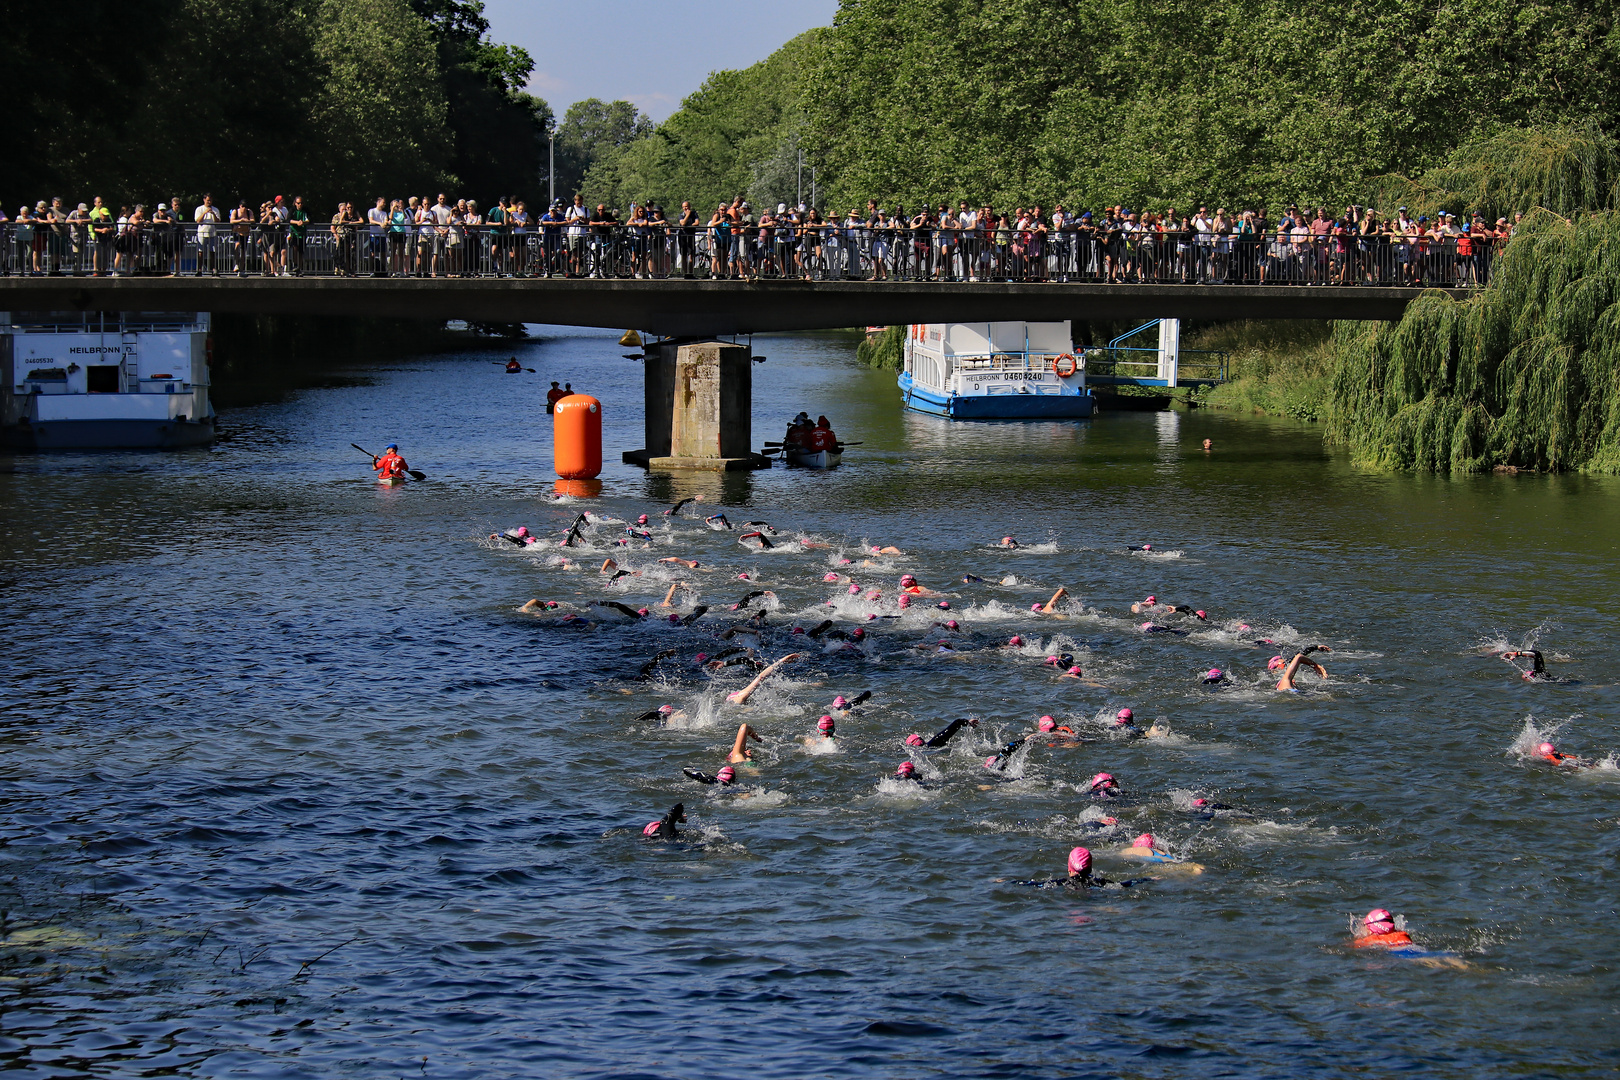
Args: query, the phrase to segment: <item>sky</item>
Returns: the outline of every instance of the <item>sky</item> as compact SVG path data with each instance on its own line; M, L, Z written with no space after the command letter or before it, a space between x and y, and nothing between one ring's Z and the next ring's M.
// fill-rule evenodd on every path
M808 28L831 25L838 0L592 0L588 3L553 0L484 0L492 40L527 48L536 65L528 90L547 101L560 119L572 103L589 98L629 100L656 122L662 122L712 71L750 67Z

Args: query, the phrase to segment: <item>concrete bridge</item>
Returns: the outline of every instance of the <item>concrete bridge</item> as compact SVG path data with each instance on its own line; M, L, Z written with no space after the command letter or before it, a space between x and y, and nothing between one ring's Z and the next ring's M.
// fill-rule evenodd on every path
M1278 319L1394 320L1424 289L1404 287L1312 285L1209 285L1001 282L732 280L543 278L195 277L0 277L0 311L171 311L546 323L649 331L660 336L690 338L775 331L932 322L1040 321L1175 318L1186 320Z

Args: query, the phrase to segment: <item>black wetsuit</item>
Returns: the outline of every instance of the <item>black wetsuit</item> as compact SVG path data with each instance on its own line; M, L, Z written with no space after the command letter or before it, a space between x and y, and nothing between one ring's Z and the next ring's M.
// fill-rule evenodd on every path
M834 621L829 619L824 621L812 629L806 632L806 636L813 639L818 639L830 629L834 626Z
M851 711L868 700L872 697L872 691L868 690L862 692L854 698L847 701L843 707L844 711Z
M679 501L673 506L663 511L664 516L671 516L679 513L683 507L694 500L690 497Z
M972 720L965 718L959 718L954 720L935 734L923 744L929 748L939 748L945 746L958 732L964 726L973 724Z
M1087 889L1092 888L1126 888L1137 884L1136 880L1116 882L1096 875L1070 875L1064 878L1048 879L1036 879L1011 882L1013 884L1037 888Z
M708 610L708 605L700 605L691 612L680 620L680 625L685 626L690 626Z
M756 590L746 595L732 606L732 610L738 610L748 605L754 599L768 594L768 590Z
M775 547L764 533L757 531L752 531L747 533L741 534L738 538L739 543L752 538L758 540L762 549L770 549Z
M657 823L656 831L646 834L654 838L666 840L679 839L679 833L675 824L685 821L684 804L678 803Z
M638 679L643 680L650 678L653 671L657 668L661 661L675 655L678 650L670 649L658 653L639 670Z
M987 767L999 771L1003 770L1010 759L1024 743L1036 733L1029 733L1010 741L999 750Z

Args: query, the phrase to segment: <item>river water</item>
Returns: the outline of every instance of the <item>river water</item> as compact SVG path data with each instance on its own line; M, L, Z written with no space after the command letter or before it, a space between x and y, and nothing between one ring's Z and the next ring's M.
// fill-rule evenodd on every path
M756 445L799 409L829 414L853 447L839 470L668 477L616 464L640 439L640 370L608 334L540 327L517 354L539 374L507 377L481 352L354 368L224 411L225 440L209 451L0 458L0 562L7 675L0 718L0 1062L20 1076L557 1077L1612 1075L1620 1065L1614 860L1620 819L1616 481L1581 477L1416 477L1355 472L1307 425L1211 413L1108 413L1086 423L958 424L902 412L892 376L859 368L848 335L756 338ZM723 702L750 672L698 668L751 590L770 589L761 656L775 660L825 616L873 630L864 651L816 642L742 707ZM554 377L603 398L610 459L599 500L554 501L544 391ZM520 524L555 540L578 512L653 523L650 547L606 521L569 552L490 543L489 533ZM1435 958L1349 949L1350 917L1388 906ZM742 719L760 730L759 767L727 790L685 779L682 767L716 772ZM427 483L380 491L351 447L396 440ZM1299 696L1271 691L1267 657L1315 642L1333 649ZM1059 876L1077 843L1108 878L1151 878L1124 890L1035 889L1019 881ZM983 760L1046 712L1090 740L1072 747L1035 739L998 773ZM1159 618L1186 635L1141 633L1129 607L1148 594L1208 611L1209 624ZM653 609L674 582L678 612L711 606L691 628L585 606L604 598ZM775 525L777 547L757 553L700 520L715 511ZM1537 643L1561 683L1528 684L1491 651ZM840 722L837 744L805 743L834 694L875 696ZM940 752L908 751L902 738L962 715L980 720ZM1600 767L1559 770L1518 752L1545 733ZM902 571L948 594L949 614L921 601L893 619ZM1140 868L1119 851L1146 830L1186 863ZM678 843L644 840L640 827L681 800L690 818ZM588 627L517 612L530 597L581 607ZM1105 724L1123 706L1172 736L1128 739ZM1127 795L1099 805L1086 783L1106 769ZM1042 657L1070 651L1086 677L1062 680ZM634 574L610 584L597 568L609 554ZM1063 585L1062 618L1029 612ZM909 755L925 784L886 780ZM1230 806L1210 817L1187 812L1195 796ZM679 710L668 724L635 718L666 703ZM1232 676L1215 691L1199 682L1210 666ZM954 655L913 646L956 638ZM701 493L677 518L658 511ZM674 650L643 682L641 664Z

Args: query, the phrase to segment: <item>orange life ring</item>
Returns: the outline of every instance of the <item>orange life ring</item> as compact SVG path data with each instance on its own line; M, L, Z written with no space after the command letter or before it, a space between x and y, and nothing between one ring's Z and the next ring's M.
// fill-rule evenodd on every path
M1052 370L1060 378L1067 378L1073 376L1078 370L1078 362L1072 354L1066 353L1054 358L1052 362ZM1068 367L1065 371L1065 361Z

